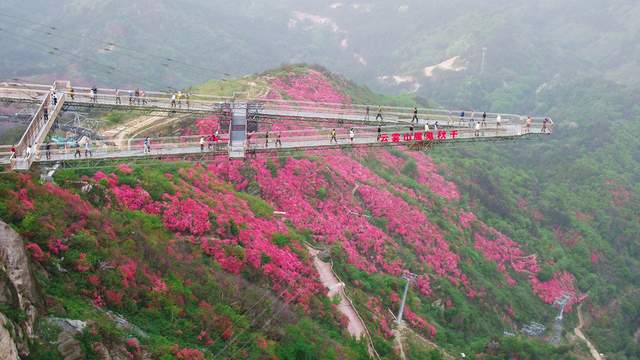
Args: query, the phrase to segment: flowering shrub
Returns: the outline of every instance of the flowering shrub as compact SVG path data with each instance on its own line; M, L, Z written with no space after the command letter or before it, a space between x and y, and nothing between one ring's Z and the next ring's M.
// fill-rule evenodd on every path
M154 292L163 293L161 292L166 292L168 289L167 285L161 277L155 274L145 271L145 276L147 277L151 284L151 290Z
M472 222L473 223L477 219L474 213L470 212L462 211L461 212L459 216L459 221L462 227L465 229L469 228Z
M33 203L30 199L28 194L28 190L25 188L21 188L17 193L13 191L9 191L9 193L15 196L20 203L23 209L25 210L29 210L33 209Z
M65 244L61 241L62 240L55 238L51 238L48 243L48 247L50 252L56 255L60 255L63 252L68 250L70 248Z
M406 242L413 247L418 258L432 268L438 276L452 275L449 279L454 283L462 279L458 265L459 257L451 251L441 232L435 225L431 224L423 213L397 197L384 190L369 186L360 186L357 191L373 215L377 217L384 217L387 221L387 227L389 231L403 237Z
M81 253L80 252L79 257L75 263L75 267L76 271L80 272L84 272L88 271L91 267L91 265L88 260L87 258L87 254L85 253Z
M121 292L108 289L105 292L105 294L106 298L109 303L110 304L118 306L121 305L124 294Z
M133 259L128 259L128 260L119 266L118 266L122 279L122 283L125 288L130 286L135 280L138 265Z
M625 186L621 184L614 180L609 179L605 181L605 187L608 191L612 198L612 202L614 206L619 207L624 206L624 204L630 201L633 196L633 192Z
M565 308L568 313L572 310L572 306L583 301L587 296L578 291L575 285L575 277L571 274L564 271L554 273L551 279L545 282L541 282L537 277L533 276L530 279L533 290L541 299L544 303L551 304L566 294L570 296L569 300Z
M350 99L337 91L333 87L322 73L314 70L308 70L306 75L291 75L281 78L276 78L270 82L270 87L284 94L289 98L295 100L300 100L317 102L340 103L350 103ZM269 98L276 98L279 96L271 93L266 96Z
M27 250L33 259L39 262L42 262L49 258L50 254L43 251L37 243L32 242L25 245L26 250Z
M94 174L93 179L94 181L98 183L104 180L106 181L108 186L112 187L116 186L118 182L118 178L116 174L112 174L114 173L108 175L101 171L99 171Z
M184 360L206 360L204 353L197 349L185 348L181 348L177 345L174 345L173 350L172 350L177 359Z
M436 336L437 332L436 328L431 324L422 318L417 315L408 308L410 307L405 307L403 315L406 320L413 326L424 332L433 339Z
M539 271L539 267L537 263L537 259L535 255L529 256L525 256L524 252L520 249L519 245L503 234L482 224L483 231L492 235L496 239L490 240L481 233L474 233L475 243L475 248L485 256L489 260L496 262L498 266L498 270L503 273L508 284L512 286L517 282L508 274L506 266L510 265L512 269L518 272L525 272L533 275Z
M438 173L438 169L432 159L424 154L425 153L412 151L408 153L412 158L416 160L417 170L417 181L422 184L427 185L432 192L448 200L460 200L460 194L455 184L446 180Z
M133 169L129 166L126 164L121 164L117 166L118 170L119 171L124 174L131 174L133 171Z
M209 213L210 209L205 205L191 198L179 199L180 194L173 195L165 194L164 196L165 202L163 203L164 211L162 216L162 220L166 228L172 231L189 233L195 235L201 235L210 229L211 225L209 221Z
M118 203L122 205L131 210L141 210L152 201L150 196L148 192L143 189L139 186L136 186L136 188L132 188L127 185L121 185L119 186L114 186L111 190L115 196Z

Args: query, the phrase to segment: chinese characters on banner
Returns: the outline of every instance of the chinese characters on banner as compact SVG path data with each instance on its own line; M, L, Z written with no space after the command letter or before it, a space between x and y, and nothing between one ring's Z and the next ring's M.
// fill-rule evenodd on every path
M427 132L423 132L405 133L401 136L398 132L390 135L384 133L380 135L379 140L381 142L391 142L395 143L399 142L418 141L432 141L436 139L438 140L455 139L458 137L458 130L453 130L448 133L445 131L439 131L435 133L431 131Z

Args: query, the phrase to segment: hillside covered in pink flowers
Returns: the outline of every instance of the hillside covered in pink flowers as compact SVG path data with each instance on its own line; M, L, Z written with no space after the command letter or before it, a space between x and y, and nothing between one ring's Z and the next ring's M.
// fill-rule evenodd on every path
M471 165L451 159L445 150L431 155L399 148L377 148L298 152L289 156L261 155L242 161L220 158L208 162L131 164L95 169L60 170L52 183L41 184L33 174L6 175L0 178L0 218L13 226L23 238L44 299L46 315L92 321L80 340L86 353L97 357L96 344L124 344L131 358L194 359L228 358L275 359L367 359L366 343L349 338L345 321L323 287L306 246L328 249L335 270L346 283L346 291L369 330L377 352L384 358L397 359L393 328L405 281L399 277L407 272L417 275L409 290L405 318L410 329L447 352L516 358L522 349L539 357L570 358L575 346L568 342L554 349L543 339L521 336L520 327L533 321L551 325L558 310L553 302L566 295L567 330L576 320L576 307L582 304L595 314L599 303L590 301L590 284L597 269L606 267L608 250L588 240L588 215L577 212L569 223L551 222L552 213L531 203L524 187L509 186L498 207L485 192L493 182L466 171ZM268 98L345 103L362 101L357 94L321 69L303 67L282 75L270 75ZM186 132L206 135L221 125L218 118L197 119ZM622 184L610 184L613 202L634 201ZM439 358L438 351L418 344L408 350L418 358ZM119 314L142 331L138 332L113 325L107 313ZM267 125L259 131L298 128L298 124L280 123ZM44 342L33 345L34 353L49 346ZM514 183L529 181L521 173ZM572 222L584 222L583 227L570 226ZM505 331L518 336L503 337Z

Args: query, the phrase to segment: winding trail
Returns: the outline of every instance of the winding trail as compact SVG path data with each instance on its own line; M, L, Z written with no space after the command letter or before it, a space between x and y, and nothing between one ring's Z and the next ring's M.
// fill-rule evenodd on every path
M365 327L363 323L360 319L352 305L348 302L343 290L344 284L337 279L331 268L331 264L321 261L317 256L320 252L319 250L308 247L308 249L313 258L314 265L320 276L320 280L325 287L329 290L328 295L331 299L336 295L340 296L340 301L337 307L339 311L347 317L349 321L347 328L348 332L357 339L361 339L365 334Z
M603 360L603 358L592 343L586 338L582 331L583 323L583 319L581 310L582 304L579 304L577 310L579 320L579 324L574 330L575 335L586 343L589 349L592 356L595 360Z

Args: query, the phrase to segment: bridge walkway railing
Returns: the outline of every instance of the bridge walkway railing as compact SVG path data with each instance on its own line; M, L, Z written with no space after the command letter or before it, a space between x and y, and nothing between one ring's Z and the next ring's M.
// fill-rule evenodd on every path
M267 99L260 98L256 99L247 98L241 101L257 105L257 113L265 115L281 115L297 113L299 117L314 117L327 119L345 117L352 119L366 119L375 122L378 110L378 106L357 104L316 102L293 100ZM132 96L132 103L129 102L128 90L119 90L121 106L135 108L139 108L143 105L150 109L155 107L175 111L221 111L223 106L234 102L234 97L197 94L190 94L189 98L184 98L180 101L176 100L176 106L171 105L171 93L147 91L144 98ZM433 120L450 124L481 120L483 112L470 110L464 111L465 116L461 118L462 110L453 110L426 108L418 108L418 118L422 120ZM413 117L413 107L382 106L382 113L384 122L410 122ZM25 96L31 90L35 94L43 92L42 85L24 84L0 84L0 96L4 93L9 92L15 97ZM86 105L92 103L90 89L85 87L69 87L65 90L68 94L73 89L73 98L67 101ZM116 89L102 89L98 90L98 104L107 104L116 105ZM487 120L494 121L500 116L503 121L517 121L524 122L526 118L520 115L512 114L487 113ZM534 116L531 120L535 123L541 123L544 118Z
M383 129L383 134L387 135L387 141L383 142L377 136L377 129L369 127L365 128L357 128L353 142L349 137L348 131L339 131L337 135L337 143L330 140L329 129L312 129L285 131L281 132L281 145L276 145L276 133L271 133L267 144L264 132L252 133L247 142L245 150L249 152L256 151L275 151L279 149L301 150L318 148L361 146L410 145L414 141L404 139L404 134L409 133L405 126L388 126ZM230 134L222 134L217 141L211 141L205 137L205 144L201 149L200 142L201 136L169 137L151 139L150 153L144 152L144 138L129 140L124 140L118 143L107 140L91 141L90 149L92 158L121 158L140 157L148 155L174 155L208 153L229 153L228 142ZM472 128L451 128L447 129L449 136L445 139L440 141L496 140L520 137L542 133L542 128L534 128L528 133L519 125L510 125L498 128L494 127L483 128L477 132ZM83 141L74 149L75 144L52 145L48 155L44 147L40 148L38 161L55 161L62 160L66 161L87 158ZM400 135L399 142L394 142L390 136L395 133ZM455 139L451 136L454 129L456 133Z

